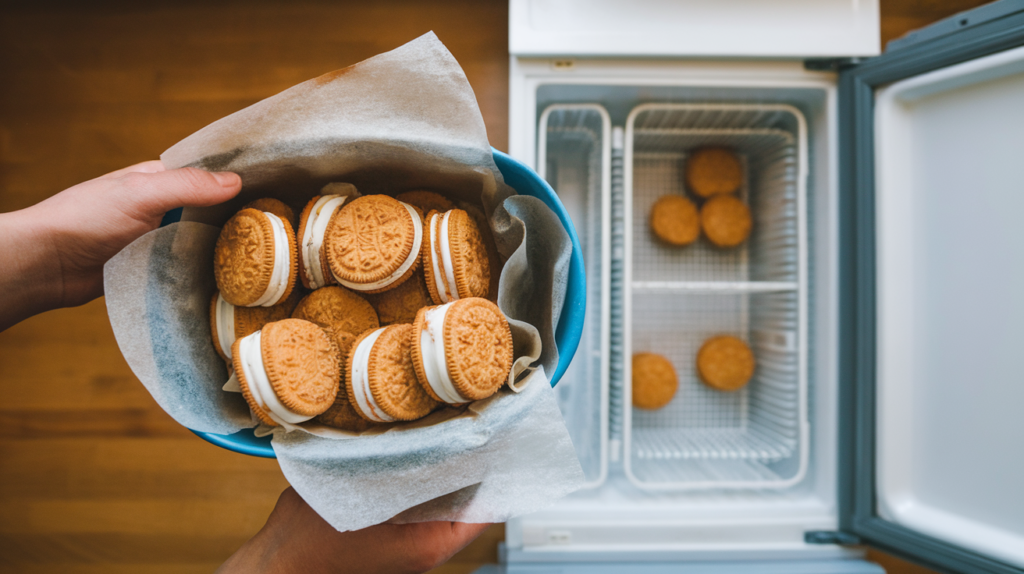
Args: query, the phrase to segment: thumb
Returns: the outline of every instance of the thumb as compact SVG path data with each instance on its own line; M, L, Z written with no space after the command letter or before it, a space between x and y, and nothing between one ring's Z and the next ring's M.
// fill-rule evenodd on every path
M139 215L151 217L162 216L165 212L178 207L197 207L215 205L231 199L238 194L242 186L241 178L237 174L230 172L210 172L195 168L180 168L155 173L133 172L125 174L117 179Z

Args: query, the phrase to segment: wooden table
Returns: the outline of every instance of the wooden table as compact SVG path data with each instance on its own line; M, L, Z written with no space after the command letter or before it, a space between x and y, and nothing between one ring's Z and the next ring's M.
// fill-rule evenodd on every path
M433 29L460 62L476 92L493 146L505 150L508 136L507 3L477 0L396 1L363 4L243 2L155 2L142 9L131 2L97 2L52 6L41 4L0 12L0 212L24 208L78 182L133 163L157 157L164 149L210 122L300 82L391 49ZM0 425L5 431L0 443L0 563L16 572L109 573L209 572L261 526L286 482L274 461L229 454L194 437L161 410L134 377L120 355L108 323L102 299L78 308L49 312L0 333ZM978 3L974 0L883 0L883 41ZM494 561L503 530L497 525L437 572L468 573L481 563ZM877 553L871 555L895 573L928 572Z

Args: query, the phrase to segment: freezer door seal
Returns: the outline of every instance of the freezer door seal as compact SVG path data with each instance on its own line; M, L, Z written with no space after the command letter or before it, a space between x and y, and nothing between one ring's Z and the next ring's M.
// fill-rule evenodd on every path
M998 391L979 398L968 397L963 410L986 405L997 411L976 409L950 425L971 416L970 424L959 427L969 437L998 428L989 442L975 443L972 451L938 434L937 413L954 412L957 381L949 371L936 373L937 365L961 365L969 359L942 354L964 340L963 349L987 349L964 336L977 325L1005 326L1014 317L1012 308L982 317L956 309L936 315L934 301L950 301L949 287L978 284L980 275L1010 282L1024 262L1024 234L994 247L997 255L1018 255L1017 260L1000 259L1001 267L979 271L975 259L991 257L983 239L1020 228L999 217L1000 210L1012 211L1021 190L1019 177L1008 188L1002 183L1024 153L1024 137L1016 128L1024 124L1024 2L1004 0L954 17L891 45L888 53L841 70L839 85L840 365L839 490L840 528L863 542L943 572L1024 573L1024 520L1017 510L1024 495L1004 486L1024 473L1024 425L1017 402L1015 417L999 418L1003 403L1024 398L1020 376L994 382L992 363L981 364L977 388ZM1000 300L1013 301L1009 288L983 286L986 290L967 293L962 307L993 311ZM966 243L943 239L928 228L950 220L965 222L956 232L976 249L956 254ZM976 187L956 196L956 186L935 174L966 172L978 176ZM954 476L963 469L962 496L950 487L954 479L933 472L944 454L961 466L945 461ZM978 201L1006 198L1011 204L987 209L993 218L979 217ZM947 170L943 154L967 149L961 165ZM991 182L984 163L993 155L1002 158L995 168L998 185ZM950 512L922 512L920 501L928 497ZM971 106L931 122L960 101ZM1008 365L1007 353L992 353L995 364ZM910 439L923 429L929 432L919 444ZM991 484L1002 485L991 492L978 492ZM1000 455L999 445L1018 445ZM965 321L957 325L949 318L957 314ZM993 153L972 151L989 145ZM1015 341L1014 335L995 342Z

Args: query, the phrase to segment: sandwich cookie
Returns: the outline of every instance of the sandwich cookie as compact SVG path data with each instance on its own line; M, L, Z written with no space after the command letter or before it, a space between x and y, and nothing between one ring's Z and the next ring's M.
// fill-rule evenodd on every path
M232 346L237 339L251 334L261 329L265 324L285 319L289 317L299 301L298 293L294 290L290 297L280 304L269 307L236 307L224 299L219 292L214 294L211 300L210 311L210 322L213 345L218 354L229 363L232 358Z
M367 298L376 310L382 326L400 323L412 323L415 319L418 311L424 307L433 305L432 301L426 286L423 274L419 269L410 278L397 287L383 293L368 295Z
M425 308L420 311L412 328L412 338L409 343L417 376L424 389L434 399L451 404L459 404L486 398L495 393L506 381L512 366L513 348L511 332L505 316L495 304L485 299L473 297L438 306Z
M295 222L294 213L291 207L279 200L274 198L262 198L253 201L243 206L243 209L250 208L256 209L260 211L271 213L288 222L294 227Z
M409 204L420 209L424 213L434 210L444 212L455 208L454 204L446 198L436 193L423 190L417 190L402 193L394 197L399 201Z
M316 422L338 429L356 432L360 432L377 425L358 415L349 400L346 385L340 384L333 404L324 412L315 417ZM356 337L349 332L335 332L335 340L339 347L342 365L347 364L347 358Z
M286 319L266 325L255 333L237 340L232 348L234 371L232 375L254 414L263 422L272 426L283 426L291 430L292 426L310 419L326 411L334 403L340 379L340 354L337 347L322 329L309 322L296 319Z
M225 224L217 240L214 255L214 273L218 289L225 300L234 305L243 307L272 306L286 299L294 289L297 273L296 244L292 226L289 222L271 213L247 208L238 212Z
M410 277L418 266L424 233L421 217L414 207L386 195L370 195L347 202L331 220L325 233L325 244L329 268L338 284L358 292L376 293L395 288Z
M307 204L301 214L298 232L299 246L299 276L304 286L310 289L319 289L334 282L323 249L324 235L330 221L348 198L347 195L315 195Z
M476 224L465 210L454 209L443 213L435 211L428 213L426 220L427 236L423 246L423 262L427 288L434 303L442 304L468 297L487 297L490 284L490 268L488 254L481 234Z
M349 354L346 376L346 386L350 402L360 416L370 421L379 423L415 420L429 414L438 404L418 382L408 344L413 327L407 324L390 326L368 331L358 337Z
M334 337L339 347L344 347L343 342L336 339L338 334L360 333L379 327L378 316L373 307L361 296L339 286L332 286L316 290L301 300L292 312L292 317L314 323Z

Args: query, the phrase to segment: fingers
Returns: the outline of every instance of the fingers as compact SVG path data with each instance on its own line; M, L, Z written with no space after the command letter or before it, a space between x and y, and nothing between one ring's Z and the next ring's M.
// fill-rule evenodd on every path
M460 549L467 545L481 535L492 524L488 523L471 523L451 522L452 541L452 545Z
M180 207L196 207L216 205L234 197L241 189L241 179L237 174L229 172L211 172L194 168L182 168L148 173L139 171L125 173L117 178L127 196L126 201L141 218L159 217L168 210Z
M95 180L99 180L114 179L119 177L128 173L154 173L162 171L166 169L160 160L151 160L123 168L95 178Z

